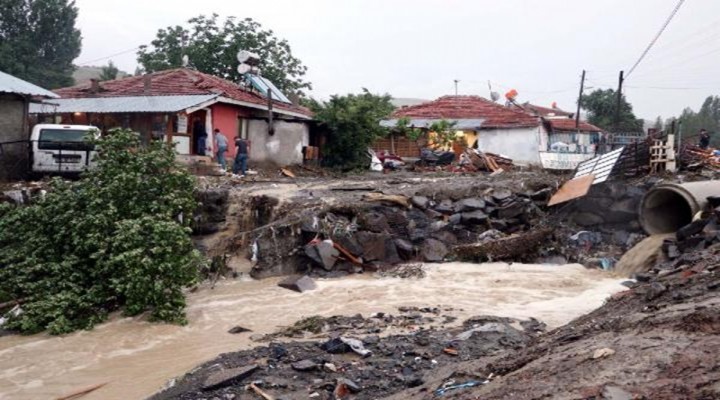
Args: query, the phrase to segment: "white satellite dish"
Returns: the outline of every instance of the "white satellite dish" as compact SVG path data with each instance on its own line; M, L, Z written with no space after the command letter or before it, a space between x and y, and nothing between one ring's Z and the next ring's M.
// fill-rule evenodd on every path
M237 60L241 63L245 63L251 65L256 65L259 63L260 59L259 55L256 54L246 50L240 50L237 54Z
M249 65L244 63L242 63L238 65L237 69L238 73L242 75L247 73L251 71L252 69L253 68Z
M500 96L498 92L491 92L491 97L492 101L497 102L495 101L499 100Z

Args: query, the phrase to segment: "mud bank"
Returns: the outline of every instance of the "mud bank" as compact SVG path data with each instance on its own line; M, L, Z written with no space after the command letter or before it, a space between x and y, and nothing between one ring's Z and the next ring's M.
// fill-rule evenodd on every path
M427 277L423 279L378 278L368 275L356 275L340 279L317 280L318 290L299 294L275 286L277 279L220 283L214 291L204 287L189 296L188 316L191 324L184 327L154 324L126 318L118 319L87 332L81 332L62 337L39 335L28 337L12 336L0 337L0 400L56 398L77 388L104 382L110 383L85 399L137 399L145 397L160 389L167 381L224 352L246 350L264 344L251 341L250 336L268 334L308 316L352 315L360 312L366 316L379 312L397 314L400 306L449 307L458 324L474 315L493 315L523 319L534 317L554 328L601 305L606 297L623 289L616 280L601 272L587 270L580 266L550 266L450 264L427 265ZM237 324L254 331L235 335L226 332ZM387 332L397 334L412 333L412 328Z

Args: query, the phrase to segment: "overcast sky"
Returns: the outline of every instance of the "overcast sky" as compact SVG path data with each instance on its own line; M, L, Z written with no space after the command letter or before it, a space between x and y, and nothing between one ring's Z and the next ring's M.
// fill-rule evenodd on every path
M454 93L454 79L460 80L458 94L474 94L489 97L487 80L502 94L514 87L519 93L519 100L548 106L555 100L560 108L575 109L581 70L587 69L587 90L616 86L618 70L629 70L677 4L677 0L275 0L254 1L238 0L76 0L80 11L78 24L83 36L83 52L76 62L99 66L111 59L122 69L132 73L137 65L135 53L127 51L152 40L159 28L181 24L191 17L215 12L222 16L251 17L290 42L294 53L309 69L307 78L313 85L312 95L319 98L360 91L363 86L377 93L389 93L394 96L430 99ZM626 93L638 116L648 119L677 115L685 107L699 108L704 98L711 94L720 95L720 0L687 0L649 55L626 81Z

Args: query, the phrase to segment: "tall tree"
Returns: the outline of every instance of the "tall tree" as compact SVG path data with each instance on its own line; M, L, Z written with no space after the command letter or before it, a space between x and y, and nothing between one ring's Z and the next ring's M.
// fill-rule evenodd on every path
M704 101L697 113L690 108L685 108L679 118L679 120L682 125L683 137L691 138L697 135L701 129L705 129L710 133L712 146L716 146L720 144L720 96L708 96Z
M662 131L663 129L663 121L661 116L658 116L655 121L653 125L653 129L654 129L658 132Z
M188 26L176 26L158 30L156 38L149 46L141 46L138 55L138 61L147 72L182 67L182 57L187 54L191 66L200 71L235 81L240 80L240 75L237 71L238 62L236 56L239 50L247 50L258 54L261 60L260 67L263 76L267 78L288 94L293 91L302 94L302 89L310 89L311 85L302 79L307 70L300 60L294 57L288 42L275 36L272 30L266 30L257 22L249 18L238 20L232 17L220 22L217 14L207 17L202 15L188 20Z
M105 81L117 79L119 70L112 61L109 61L107 66L103 66L101 69L101 73L99 79L101 81Z
M581 102L581 107L587 111L589 122L606 130L611 131L620 131L635 132L643 130L643 122L634 115L631 104L626 100L625 95L621 95L619 119L619 124L615 123L616 116L617 100L616 91L612 89L598 89L582 97Z
M367 150L375 140L388 134L388 130L380 126L380 121L388 117L394 109L390 95L375 95L363 88L363 93L340 96L332 96L328 102L323 104L314 101L312 109L315 113L315 117L330 132L327 145L323 150L324 160L328 165L350 169L369 165L370 160L367 156Z
M78 11L74 0L0 0L0 63L0 70L43 87L52 89L74 84L72 73L74 69L72 62L81 52L81 33L75 27Z

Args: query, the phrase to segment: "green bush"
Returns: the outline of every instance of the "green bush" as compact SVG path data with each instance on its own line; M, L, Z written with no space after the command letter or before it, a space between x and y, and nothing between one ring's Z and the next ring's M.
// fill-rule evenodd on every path
M371 164L367 151L377 139L387 136L389 130L380 126L380 121L389 117L394 109L389 95L374 95L364 88L361 94L351 94L343 96L333 95L328 102L323 104L314 101L309 103L317 119L329 132L328 142L323 150L325 163L329 166L342 168L348 170L358 168L366 169Z
M150 319L185 324L184 310L185 299L181 289L196 281L198 268L203 261L191 242L189 225L196 203L193 196L194 184L193 176L175 166L173 149L161 141L142 146L136 134L126 130L118 130L97 141L97 167L84 173L79 181L70 183L54 178L46 195L29 206L0 206L0 290L14 299L24 300L21 314L10 318L5 328L31 333L46 330L53 334L61 334L80 329L88 329L107 318L110 312L122 310L125 315L136 315L149 311Z

